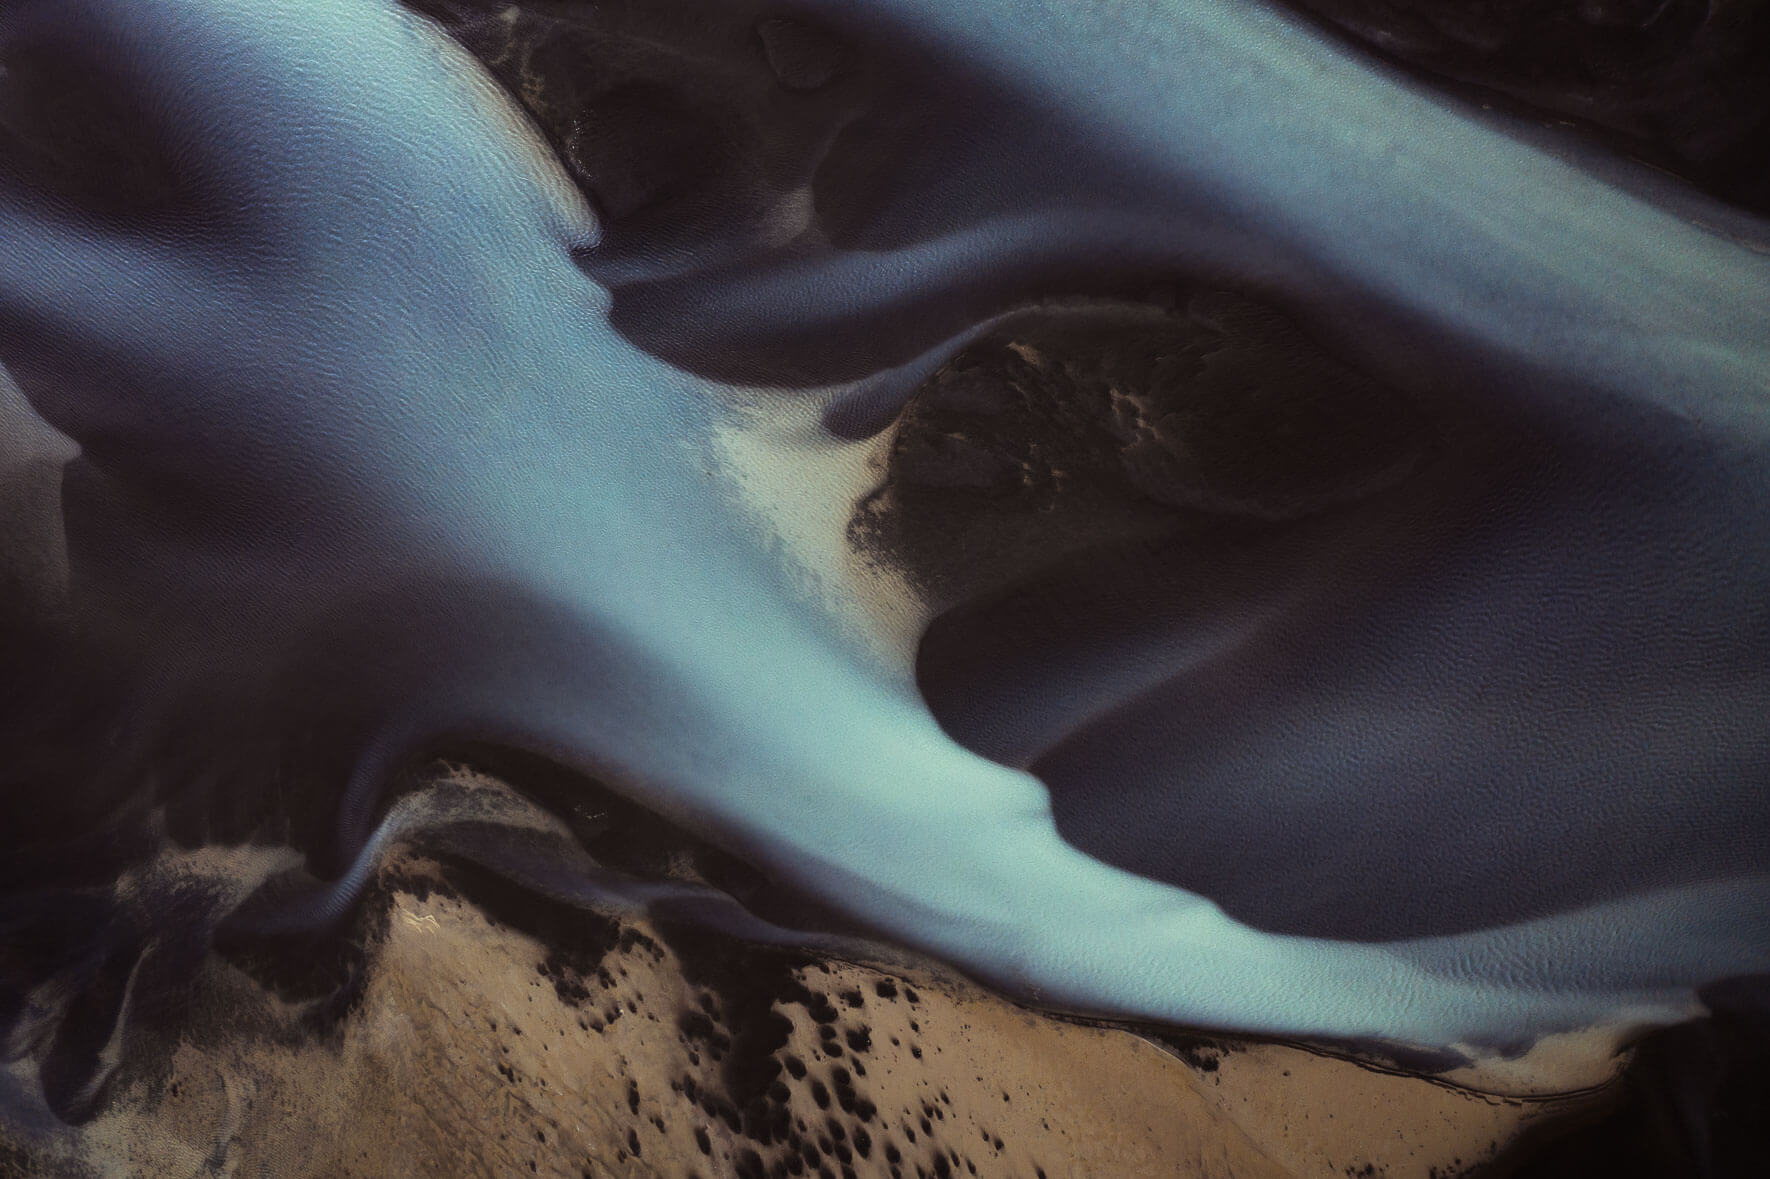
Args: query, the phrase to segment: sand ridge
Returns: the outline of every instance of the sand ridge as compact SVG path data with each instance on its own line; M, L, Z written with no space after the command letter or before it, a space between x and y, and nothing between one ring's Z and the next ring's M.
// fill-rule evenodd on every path
M1176 1036L1165 1047L1125 1029L1085 1025L1028 1011L933 966L860 964L742 942L642 918L584 913L575 937L558 923L575 920L508 894L469 899L481 878L405 853L387 860L363 919L373 931L355 1000L330 1020L313 1003L273 993L238 965L212 956L193 988L193 1026L156 1068L135 1074L98 1118L46 1145L26 1173L82 1175L471 1176L1022 1176L1163 1175L1248 1177L1359 1174L1438 1176L1464 1174L1533 1125L1570 1111L1582 1098L1535 1100L1484 1095L1289 1046ZM516 927L539 915L546 942Z

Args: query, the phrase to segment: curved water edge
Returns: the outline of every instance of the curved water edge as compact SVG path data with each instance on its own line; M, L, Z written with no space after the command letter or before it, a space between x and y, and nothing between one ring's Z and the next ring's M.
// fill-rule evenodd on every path
M821 236L723 241L714 258L625 256L620 222L598 222L543 141L475 63L423 18L372 0L58 3L13 5L0 20L0 55L91 67L99 103L139 151L143 209L123 212L43 176L86 148L34 134L29 90L7 96L0 357L57 448L66 557L63 604L20 614L119 711L86 719L105 789L145 791L201 834L261 818L271 786L321 810L311 850L337 880L312 920L346 903L389 832L380 793L403 757L447 739L496 740L542 753L600 779L886 936L1051 1007L1258 1032L1509 1050L1558 1031L1689 1018L1704 984L1770 970L1766 619L1770 256L1620 189L1258 4L796 7L881 56L932 46L1012 120L999 140L930 136L928 173L952 165L953 192L895 193L846 247ZM969 639L947 649L977 698L955 703L910 664L896 589L833 539L804 544L730 457L756 410L812 422L854 382L974 340L974 328L1031 299L1174 273L1267 298L1323 348L1426 407L1453 458L1298 532L1169 552L1305 575L1286 620L1323 621L1326 654L1260 646L1261 611L1193 589L1226 630L1248 744L1202 758L1172 700L1104 751L1067 744L1073 725L1012 736L1057 786L973 752L1007 739L980 715L1027 690L998 673L1041 666L1046 689L1091 713L1124 706L1121 663L1027 635L994 666ZM1471 813L1401 788L1425 776L1480 795L1488 755L1520 786L1473 810L1494 825L1436 833L1483 843L1494 874L1528 866L1566 822L1625 859L1600 888L1503 897L1476 925L1421 916L1422 936L1303 936L1251 900L1243 921L1106 837L1085 855L1073 815L1300 769L1297 788L1260 791L1297 822L1238 828L1293 841L1317 789L1384 799L1402 825ZM1168 688L1195 688L1183 625L1136 653ZM1613 757L1627 797L1579 762L1634 716L1642 725ZM1318 546L1348 529L1373 562L1338 573ZM966 176L1014 159L1011 190L966 198ZM76 796L38 804L69 816L43 846L90 820ZM1486 677L1507 690L1478 716L1463 689ZM1658 851L1633 842L1655 816L1676 829ZM1069 165L1016 153L1086 140ZM985 600L934 622L941 635L990 611ZM830 494L854 502L853 472L831 463ZM1264 688L1299 668L1316 676L1300 694ZM1400 861L1390 879L1430 878L1436 863ZM1015 589L1048 602L1040 570Z

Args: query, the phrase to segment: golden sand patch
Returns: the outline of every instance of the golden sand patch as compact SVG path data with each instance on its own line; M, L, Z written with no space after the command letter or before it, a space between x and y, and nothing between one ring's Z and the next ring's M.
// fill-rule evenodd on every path
M129 1083L100 1118L64 1138L54 1155L106 1175L441 1176L715 1176L744 1174L990 1176L1427 1176L1462 1172L1575 1100L1489 1096L1289 1046L1200 1039L1165 1048L1124 1029L1091 1026L1034 1013L934 969L872 966L734 947L711 968L696 949L686 961L663 931L643 921L623 921L599 965L572 964L441 883L434 863L407 860L389 867L388 918L355 1007L322 1032L305 1031L297 1008L274 999L237 968L215 959L196 988L199 1017L158 1076ZM775 970L790 998L756 998L758 977ZM756 1042L757 1011L779 1035Z

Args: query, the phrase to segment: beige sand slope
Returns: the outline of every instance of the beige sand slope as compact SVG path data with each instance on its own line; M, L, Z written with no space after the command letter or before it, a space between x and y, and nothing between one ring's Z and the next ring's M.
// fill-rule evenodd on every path
M467 898L473 878L410 852L390 856L370 900L356 1001L343 1012L271 994L237 965L213 957L191 992L195 1017L158 1064L121 1083L108 1111L86 1126L9 1158L13 1173L184 1176L716 1176L732 1174L1066 1176L1442 1176L1466 1173L1534 1125L1592 1104L1595 1097L1493 1096L1290 1046L1177 1036L1166 1046L1122 1028L1088 1026L1031 1012L930 966L822 960L638 920L584 915L580 931L549 925L546 944L510 925L509 894L485 907Z

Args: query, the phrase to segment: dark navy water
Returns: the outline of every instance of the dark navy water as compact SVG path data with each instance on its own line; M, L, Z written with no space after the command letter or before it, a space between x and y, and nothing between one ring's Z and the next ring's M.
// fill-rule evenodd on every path
M707 21L751 117L784 119L778 157L720 196L648 223L649 163L586 197L557 151L477 61L425 18L377 0L184 0L156 5L64 0L0 8L0 486L6 496L6 921L155 844L287 840L331 892L295 917L318 922L349 900L399 768L449 741L496 742L576 769L749 860L861 927L1055 1007L1262 1032L1509 1046L1586 1024L1683 1019L1706 984L1770 971L1770 264L1761 224L1557 132L1436 94L1254 4L883 3L795 6L845 47L826 72L818 44L757 52L748 11ZM1273 514L1210 503L1220 527L1109 537L966 594L888 602L846 562L856 466L922 378L1006 313L1051 296L1129 299L1158 279L1243 292L1415 408L1431 438L1405 480ZM690 176L727 141L608 133L573 168L619 153ZM629 107L641 127L675 127L643 89ZM860 110L884 128L858 146L836 134ZM798 486L801 508L757 486Z

